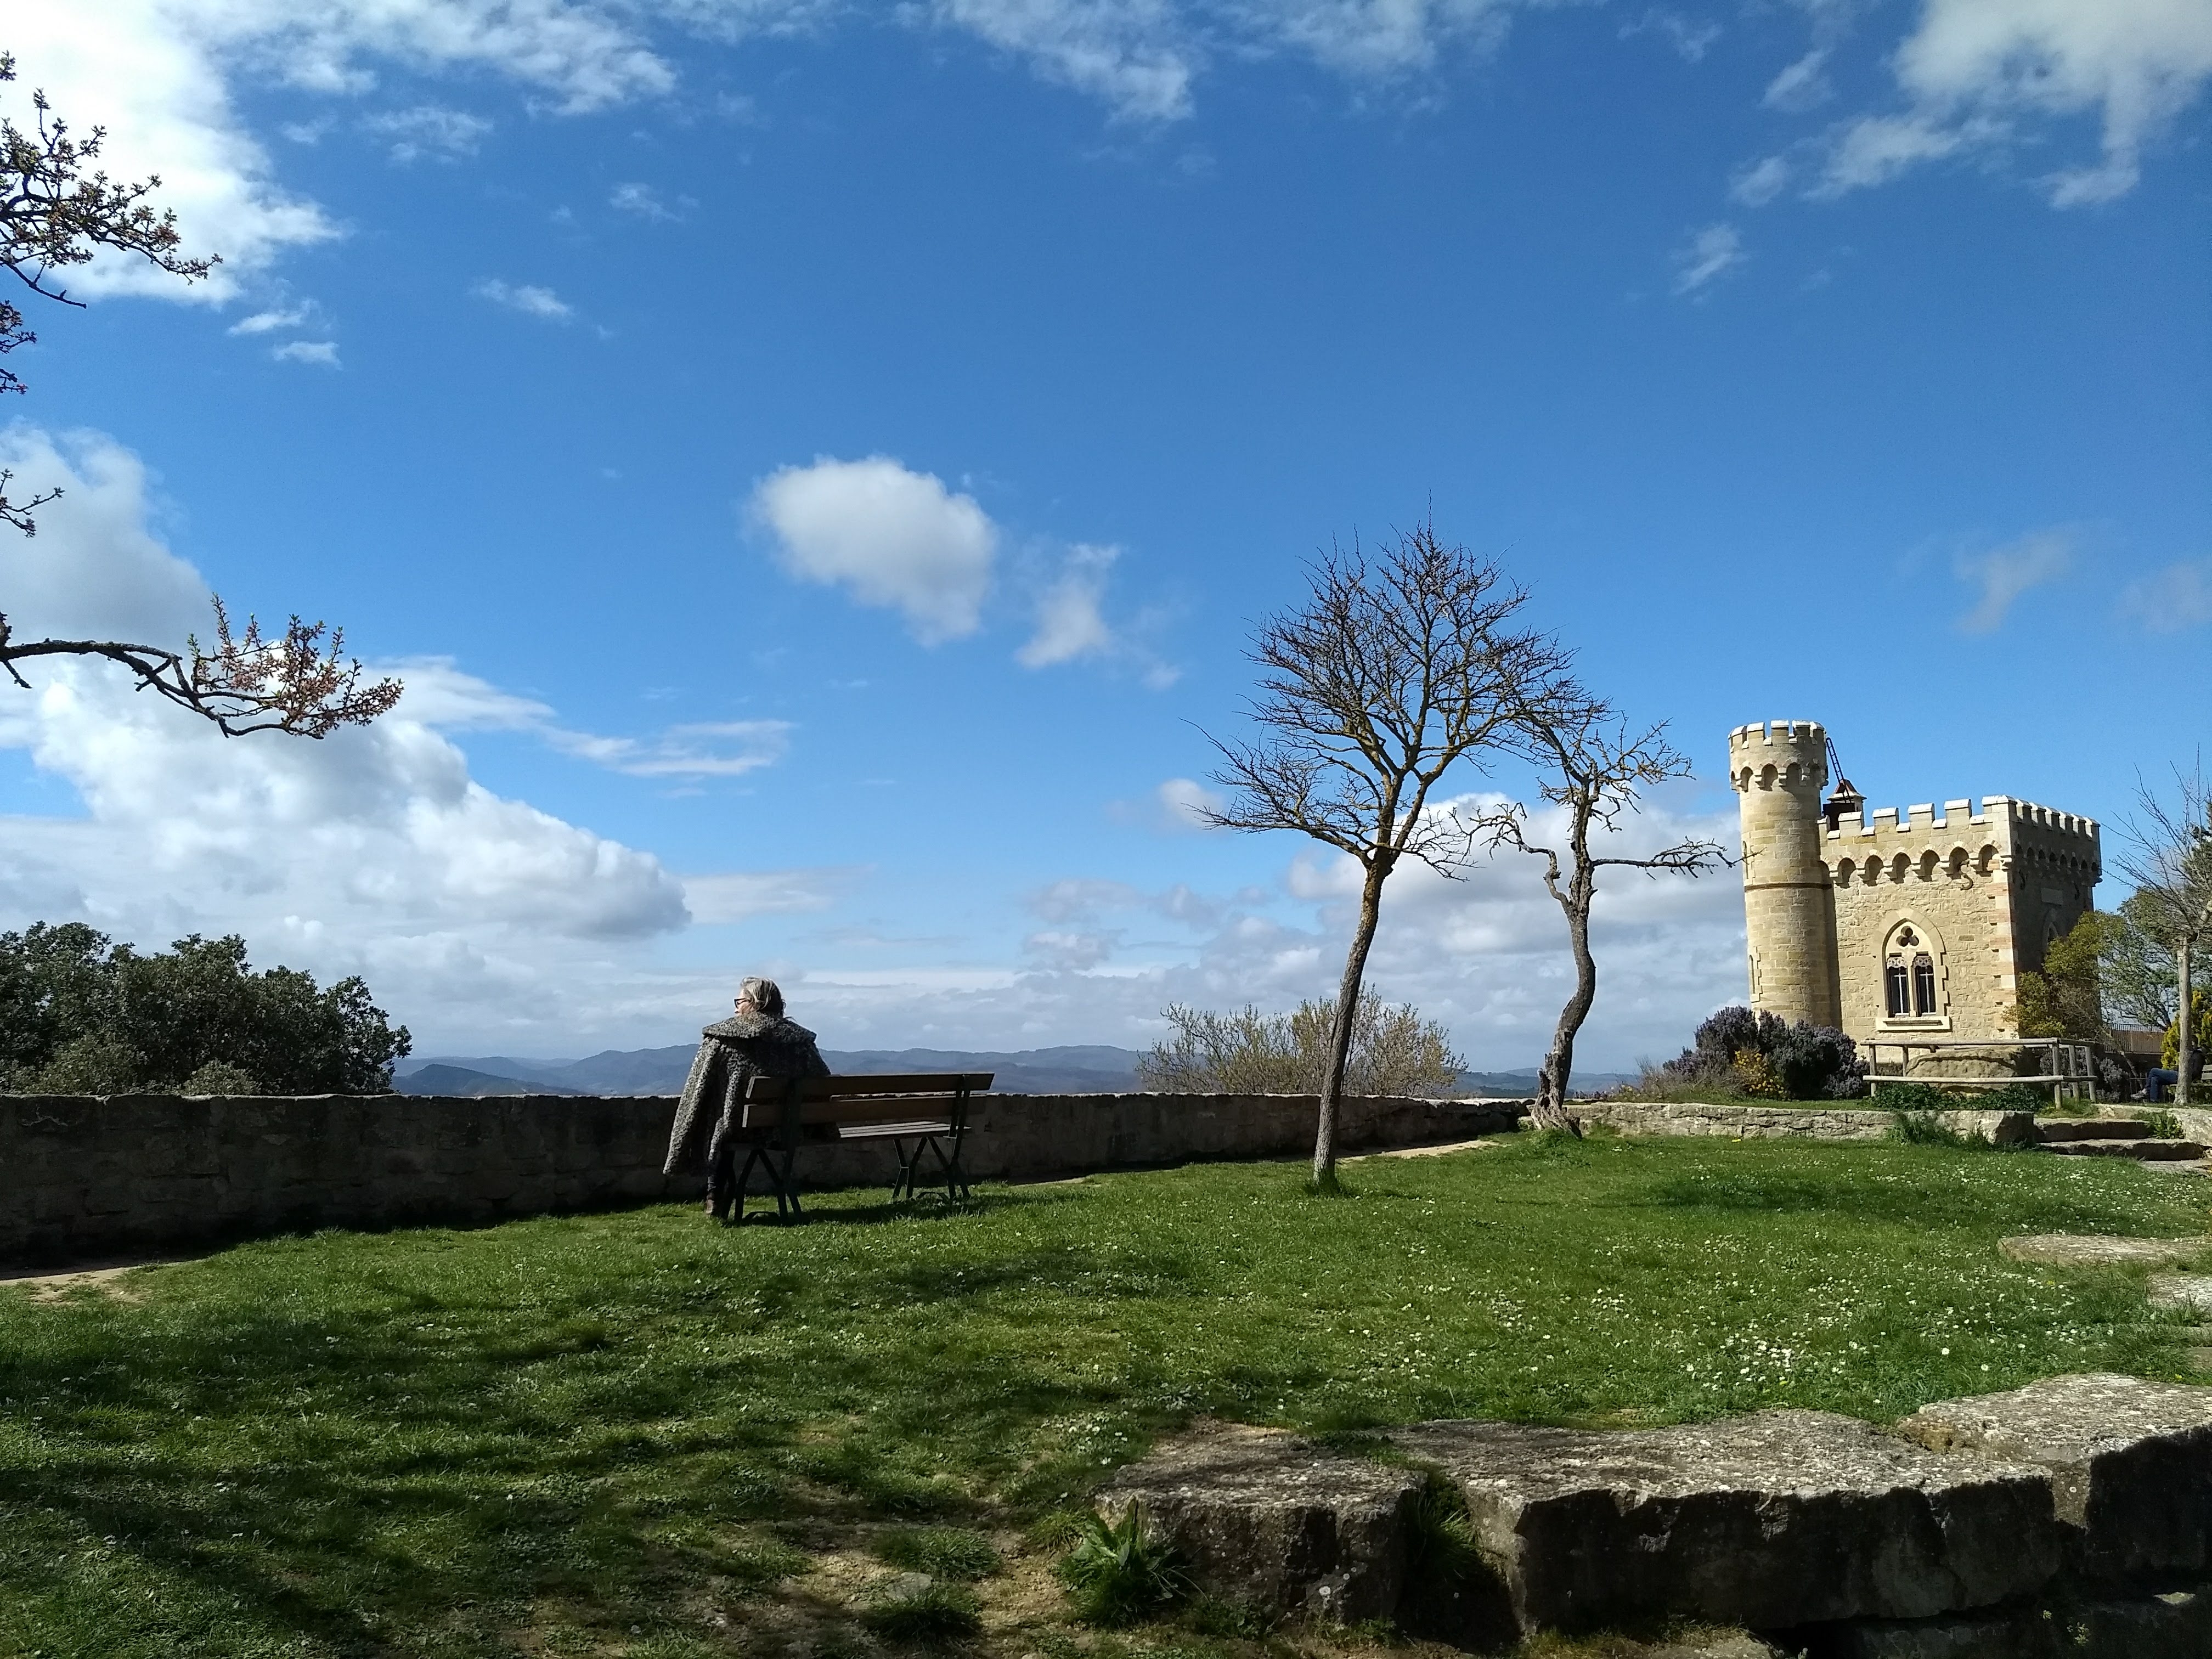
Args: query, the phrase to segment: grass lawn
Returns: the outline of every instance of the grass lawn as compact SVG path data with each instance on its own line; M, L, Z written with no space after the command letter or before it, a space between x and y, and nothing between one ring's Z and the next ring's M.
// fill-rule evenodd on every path
M868 1192L822 1197L812 1225L715 1230L689 1207L524 1222L476 1232L336 1233L259 1243L45 1301L0 1286L0 1656L778 1654L848 1659L901 1646L855 1617L854 1596L904 1570L975 1584L990 1654L1219 1654L1237 1642L1164 1626L1103 1641L1069 1628L1034 1526L1194 1413L1334 1431L1442 1414L1629 1425L1801 1404L1887 1420L1930 1400L2092 1368L2185 1377L2179 1322L2148 1312L2138 1273L2026 1269L1996 1255L2004 1234L2063 1231L2174 1236L2206 1231L2205 1184L2112 1161L1909 1146L1596 1139L1352 1164L1352 1198L1307 1196L1297 1164L1209 1166L983 1192L963 1211L885 1212Z

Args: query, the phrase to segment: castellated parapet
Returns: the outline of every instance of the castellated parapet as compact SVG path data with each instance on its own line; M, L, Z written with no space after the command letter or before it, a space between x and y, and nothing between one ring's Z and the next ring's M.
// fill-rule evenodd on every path
M1985 797L1978 812L1968 799L1868 811L1840 789L1824 816L1819 793L1827 780L1826 731L1814 722L1783 721L1740 727L1730 733L1731 781L1740 797L1752 1006L1840 1028L1856 1038L2001 1039L2015 1036L2019 974L2040 969L2045 950L2091 908L2102 867L2097 822L2003 795Z

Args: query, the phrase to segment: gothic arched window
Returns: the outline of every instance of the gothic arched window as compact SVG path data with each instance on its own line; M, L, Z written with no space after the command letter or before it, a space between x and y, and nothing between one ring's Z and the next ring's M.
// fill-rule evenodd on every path
M1932 1021L1945 1018L1939 944L1915 924L1905 923L1893 929L1883 950L1882 966L1885 1016L1891 1021Z

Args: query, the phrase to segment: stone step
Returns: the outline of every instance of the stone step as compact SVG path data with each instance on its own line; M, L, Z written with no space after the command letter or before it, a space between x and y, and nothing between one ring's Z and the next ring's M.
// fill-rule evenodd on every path
M1446 1421L1411 1425L1389 1437L1404 1452L1441 1470L1464 1498L1477 1547L1522 1636L1543 1629L1590 1630L1672 1616L1759 1630L1863 1618L1916 1619L2033 1594L2058 1566L2060 1545L2047 1476L2029 1467L1942 1455L1859 1420L1809 1410L1774 1410L1712 1423L1636 1431L1579 1430L1481 1421Z
M2115 1236L2054 1234L2010 1237L1999 1241L1999 1252L2009 1260L2027 1264L2059 1267L2172 1266L2212 1252L2212 1236L2152 1238Z
M2186 1162L2203 1160L2208 1150L2202 1143L2184 1139L2144 1138L2130 1139L2092 1139L2049 1144L2048 1150L2059 1155L2121 1157L2148 1162Z
M2109 1139L2139 1139L2149 1137L2152 1126L2145 1121L2126 1118L2078 1119L2039 1119L2036 1125L2038 1137L2046 1144Z
M2199 1577L2212 1570L2212 1389L2113 1375L2084 1375L2047 1379L2013 1391L1938 1403L1923 1407L1897 1425L1901 1432L1935 1449L1990 1456L2008 1469L2029 1463L2047 1472L2070 1568L2084 1583L2125 1584L2164 1577Z

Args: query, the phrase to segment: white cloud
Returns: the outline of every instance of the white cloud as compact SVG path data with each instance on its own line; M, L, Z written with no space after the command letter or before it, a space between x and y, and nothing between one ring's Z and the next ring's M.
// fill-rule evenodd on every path
M652 187L643 183L618 183L609 197L610 206L653 221L672 222L681 216L669 207Z
M1123 119L1142 122L1173 120L1189 115L1196 57L1188 27L1165 0L935 0L930 14L940 26L958 28L1028 62L1042 78L1097 98Z
M1693 294L1743 264L1747 257L1742 248L1741 234L1729 223L1715 223L1696 232L1673 258L1675 269L1674 292L1679 295Z
M334 96L357 96L377 85L373 60L392 61L411 71L489 70L550 95L558 108L579 112L667 90L674 82L669 68L633 33L599 9L550 0L337 0L307 8L287 0L71 0L70 4L13 8L7 32L21 70L20 92L41 86L78 131L104 125L109 134L103 164L114 177L162 176L162 203L177 210L189 252L223 256L213 280L188 289L138 260L104 256L77 275L86 295L136 292L221 301L239 293L241 280L294 247L330 239L338 229L321 207L283 188L240 112L234 83L276 84Z
M367 728L348 728L319 743L269 734L228 740L189 714L135 691L130 678L106 665L59 659L37 665L32 690L0 696L0 742L76 791L82 813L0 817L0 926L80 917L123 938L158 945L188 932L245 933L262 962L282 960L328 975L362 971L398 1018L485 1033L520 1023L606 1020L657 995L613 949L684 925L684 889L653 857L488 790L472 779L464 754L419 714L497 722L528 705L416 680L398 708ZM207 623L207 591L198 574L147 532L148 480L136 457L94 434L61 442L21 426L0 441L0 459L31 485L65 484L68 494L43 514L40 537L0 541L0 586L21 634L173 641Z
M702 925L734 924L760 915L815 912L830 908L869 873L865 867L834 866L757 872L731 872L684 877L683 882L686 902L694 921Z
M1766 106L1797 113L1813 108L1833 97L1833 89L1825 73L1830 48L1817 46L1778 73L1765 91L1761 100Z
M2063 576L2071 568L2075 537L2068 529L2052 529L2033 533L1983 553L1961 555L1955 562L1958 577L1979 587L1976 604L1960 621L1960 630L1972 634L1990 634L2002 626L2014 602L2028 591Z
M1101 611L1109 573L1120 551L1117 547L1078 544L1069 548L1061 573L1038 595L1034 635L1017 653L1017 659L1024 666L1036 668L1109 654L1116 648L1117 639Z
M447 658L411 658L381 665L406 686L399 708L409 717L440 731L509 730L534 735L557 750L629 776L692 778L734 777L775 763L787 751L792 724L773 720L679 724L645 738L601 735L563 726L546 703L514 695L464 672Z
M1199 781L1178 777L1164 781L1154 792L1161 826L1176 830L1202 830L1212 827L1206 814L1224 810L1227 799L1220 791Z
M304 306L269 310L248 315L226 331L233 336L250 336L297 328L310 319L309 307Z
M785 467L757 483L748 507L752 520L775 537L779 561L789 573L808 581L843 586L863 605L898 610L916 639L930 645L972 634L978 629L999 542L999 530L970 495L950 493L936 476L909 471L892 458L878 455L852 462L822 457L811 465Z
M335 342L293 341L274 348L270 355L276 361L307 363L333 368L341 368Z
M472 291L477 296L530 316L552 321L568 321L574 317L574 308L546 287L529 284L511 284L495 277L478 283Z
M2157 635L2176 633L2212 623L2212 559L2177 562L2129 584L2120 595L2120 612Z
M1730 197L1745 206L1758 207L1768 203L1787 185L1791 170L1789 162L1780 155L1769 156L1740 171L1731 183Z
M787 751L791 725L780 720L677 724L652 739L600 736L548 727L545 735L555 748L625 775L645 777L733 777L774 764Z
M1699 63L1723 32L1720 25L1709 20L1693 20L1666 8L1654 8L1621 27L1619 37L1624 40L1650 33L1662 39L1686 63Z
M2033 137L2039 122L2092 114L2100 121L2100 140L2096 160L2059 169L2042 180L2055 206L2076 206L2109 200L2132 189L2140 176L2142 154L2197 97L2212 73L2212 6L2190 0L1927 0L1917 26L1893 58L1894 73L1908 106L1901 112L1866 116L1845 126L1832 149L1825 183L1831 193L1880 183L1920 162L1969 152L2001 150Z
M366 131L391 140L388 154L394 162L406 164L427 157L449 161L475 153L495 124L488 118L436 105L422 105L403 110L386 112L366 117L362 125Z

